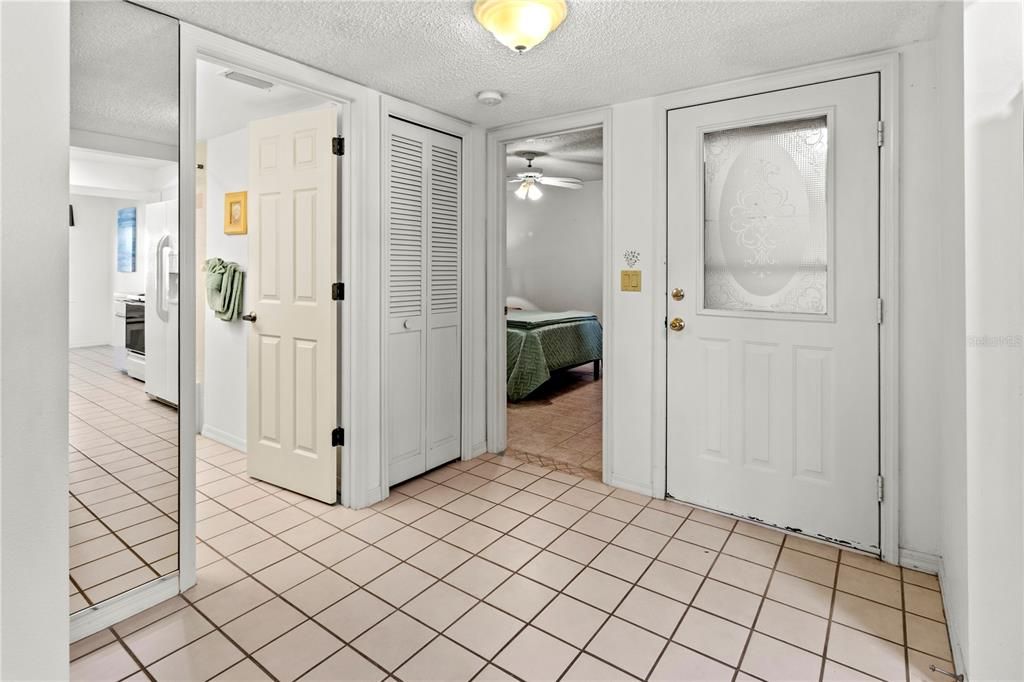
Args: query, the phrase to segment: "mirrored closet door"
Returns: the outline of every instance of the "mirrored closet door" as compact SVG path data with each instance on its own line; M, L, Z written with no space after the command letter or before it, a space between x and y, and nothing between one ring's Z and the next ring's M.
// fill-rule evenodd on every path
M178 21L121 1L71 2L71 119L69 239L69 389L70 549L69 601L73 640L105 626L101 612L114 606L122 618L176 592L179 565L178 288Z

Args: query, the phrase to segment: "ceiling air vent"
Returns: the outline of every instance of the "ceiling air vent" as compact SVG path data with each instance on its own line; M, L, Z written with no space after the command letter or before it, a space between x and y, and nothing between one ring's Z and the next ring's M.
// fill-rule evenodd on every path
M226 71L221 74L225 78L263 90L270 90L274 85L273 83L247 74L235 71Z

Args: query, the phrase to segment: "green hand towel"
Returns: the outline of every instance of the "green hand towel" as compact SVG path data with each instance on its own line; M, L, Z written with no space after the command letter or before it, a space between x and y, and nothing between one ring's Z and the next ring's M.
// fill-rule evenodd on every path
M212 258L207 260L204 267L206 279L207 303L217 318L226 321L233 321L241 315L242 304L244 273L236 263L223 261L219 258Z

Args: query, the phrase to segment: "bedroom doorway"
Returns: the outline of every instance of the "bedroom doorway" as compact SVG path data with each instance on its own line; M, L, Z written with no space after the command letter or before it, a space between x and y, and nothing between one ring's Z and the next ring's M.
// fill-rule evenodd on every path
M603 377L604 143L603 127L595 127L515 140L506 144L505 240L506 384L507 455L532 464L596 480L602 479L603 435Z

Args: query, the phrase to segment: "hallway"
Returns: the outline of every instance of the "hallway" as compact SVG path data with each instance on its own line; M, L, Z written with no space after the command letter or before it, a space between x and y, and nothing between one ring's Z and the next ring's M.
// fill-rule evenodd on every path
M199 442L198 585L188 592L72 646L72 679L218 679L401 680L598 679L712 680L751 679L937 679L927 666L951 669L943 606L935 577L882 563L868 557L670 501L653 500L590 480L492 455L444 466L394 489L388 500L360 511L322 504L246 477L244 454L200 437Z

